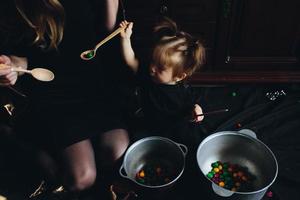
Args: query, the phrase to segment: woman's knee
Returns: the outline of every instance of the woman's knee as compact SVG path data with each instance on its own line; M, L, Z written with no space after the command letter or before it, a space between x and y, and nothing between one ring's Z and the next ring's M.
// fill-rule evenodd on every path
M127 131L123 129L118 129L119 133L114 137L115 139L115 140L112 145L113 156L113 160L117 160L118 159L124 154L126 150L129 145L129 138L128 133Z
M96 170L93 168L88 168L83 170L73 175L74 176L70 178L71 182L69 182L69 187L71 191L75 191L77 192L85 190L93 186L96 180Z
M104 159L114 161L118 160L123 155L127 148L129 144L129 139L128 132L124 129L115 129L102 134L102 135L100 139L100 152L104 158Z
M63 161L63 165L66 175L65 183L70 190L75 191L81 191L86 189L92 186L96 179L96 167L95 163L94 152L91 142L89 140L85 140L74 144L64 149L62 156Z

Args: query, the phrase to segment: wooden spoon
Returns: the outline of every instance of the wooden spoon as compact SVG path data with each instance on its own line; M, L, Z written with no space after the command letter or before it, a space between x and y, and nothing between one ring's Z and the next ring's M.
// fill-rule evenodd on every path
M20 67L16 68L12 68L12 71L28 73L32 75L32 76L38 80L43 81L52 81L54 78L54 73L47 69L41 68L35 68L31 70L27 70Z
M94 49L87 50L81 53L80 57L84 60L90 60L95 57L97 49L111 39L120 33L124 28L121 27L117 29L116 30L101 41L94 47Z

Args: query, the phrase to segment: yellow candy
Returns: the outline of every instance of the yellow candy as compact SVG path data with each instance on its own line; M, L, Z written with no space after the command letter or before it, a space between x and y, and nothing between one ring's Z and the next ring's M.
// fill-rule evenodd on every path
M214 170L213 168L214 172L218 173L220 171L219 168L214 168Z

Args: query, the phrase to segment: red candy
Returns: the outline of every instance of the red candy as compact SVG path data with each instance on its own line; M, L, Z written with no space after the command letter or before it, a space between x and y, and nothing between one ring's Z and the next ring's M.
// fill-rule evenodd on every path
M219 162L221 161L217 161L211 164L212 168L210 172L207 175L208 178L221 187L234 191L244 191L250 188L252 183L251 180L253 179L253 175L252 175L248 172L247 168L241 166L237 164L225 163Z

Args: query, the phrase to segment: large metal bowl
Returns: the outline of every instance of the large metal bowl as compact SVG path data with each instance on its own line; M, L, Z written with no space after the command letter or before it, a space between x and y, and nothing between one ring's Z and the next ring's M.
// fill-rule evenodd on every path
M129 179L134 182L138 185L144 188L153 189L159 189L166 188L174 183L182 174L184 170L185 166L185 157L187 152L187 148L184 144L179 144L167 138L156 136L152 136L141 139L132 144L128 149L125 154L124 158L123 163L119 171L121 176L125 178ZM136 181L136 175L146 164L156 160L168 163L174 171L176 175L174 179L167 183L162 185L147 185Z
M197 152L197 160L199 167L204 175L206 176L211 169L211 164L217 161L235 163L248 168L249 172L256 177L253 181L253 186L250 191L234 192L223 188L214 183L208 178L207 179L211 181L214 192L220 196L227 197L231 197L228 199L251 200L257 200L262 199L265 193L275 180L278 172L278 166L276 158L270 149L262 142L256 138L256 134L252 131L247 128L237 132L233 131L226 131L214 133L203 140L199 146Z

